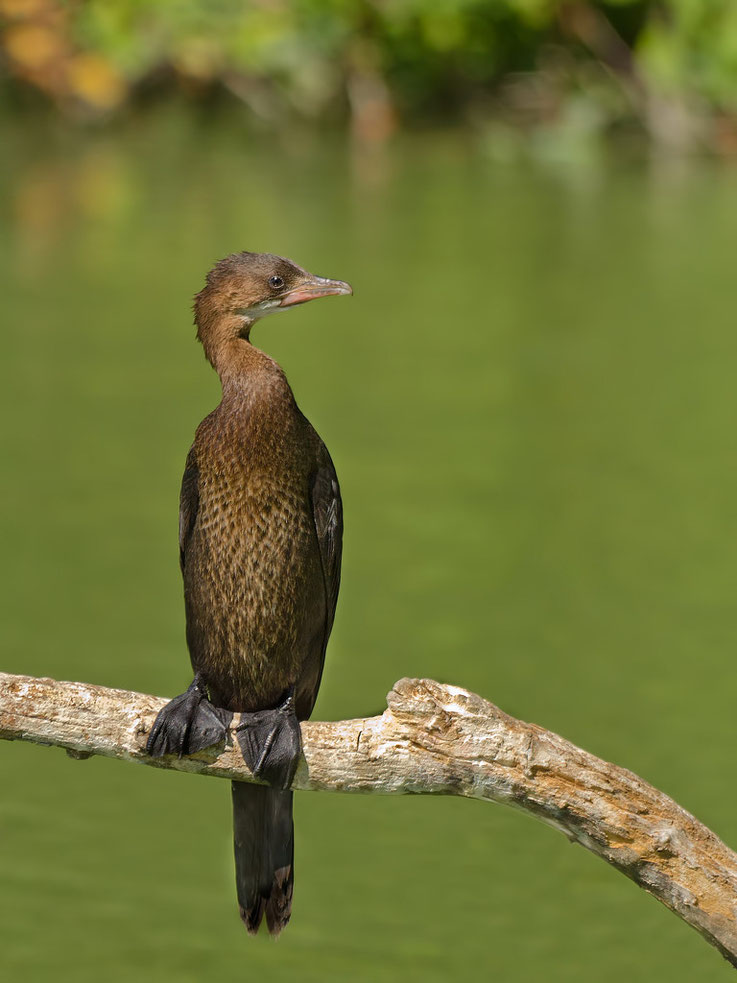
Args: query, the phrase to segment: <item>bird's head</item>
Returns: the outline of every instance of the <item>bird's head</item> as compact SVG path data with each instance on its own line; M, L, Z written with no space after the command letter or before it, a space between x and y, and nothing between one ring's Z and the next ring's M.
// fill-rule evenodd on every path
M325 296L351 294L353 288L346 282L320 277L309 273L289 260L272 254L241 252L229 256L218 262L207 275L205 287L196 295L194 306L197 335L212 363L218 349L229 340L239 338L247 339L254 323L264 316Z

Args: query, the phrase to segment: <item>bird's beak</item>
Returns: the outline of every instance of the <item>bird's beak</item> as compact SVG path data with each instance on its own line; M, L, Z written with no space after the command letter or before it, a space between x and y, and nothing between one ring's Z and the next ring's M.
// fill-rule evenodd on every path
M317 298L333 295L351 295L353 291L351 286L347 282L319 277L308 274L303 281L282 296L278 307L284 308L298 305Z

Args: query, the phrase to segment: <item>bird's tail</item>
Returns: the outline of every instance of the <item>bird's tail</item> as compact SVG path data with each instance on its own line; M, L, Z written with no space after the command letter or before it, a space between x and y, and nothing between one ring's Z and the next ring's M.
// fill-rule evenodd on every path
M232 786L236 877L237 894L241 917L249 933L256 934L264 914L270 935L278 935L290 920L293 889L293 869L294 839L292 809L292 793L267 786L233 782Z

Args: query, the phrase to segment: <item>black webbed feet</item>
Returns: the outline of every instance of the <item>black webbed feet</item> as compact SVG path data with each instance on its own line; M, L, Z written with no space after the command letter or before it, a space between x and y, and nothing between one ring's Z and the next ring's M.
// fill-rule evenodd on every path
M235 730L237 739L247 765L256 777L264 780L274 787L286 789L291 786L301 756L301 733L294 706L291 690L283 703L274 709L241 714L241 719Z
M173 699L159 712L147 740L146 752L154 758L176 753L179 757L199 751L224 741L232 718L232 712L213 706L207 698L206 690L201 677L197 675L185 693Z

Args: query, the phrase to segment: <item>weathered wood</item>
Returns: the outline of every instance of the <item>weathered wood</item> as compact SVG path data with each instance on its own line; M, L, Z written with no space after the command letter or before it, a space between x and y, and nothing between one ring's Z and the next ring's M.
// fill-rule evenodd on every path
M304 756L293 785L295 789L399 794L410 793L456 794L515 806L550 824L624 873L696 929L737 967L737 857L717 836L668 797L632 773L593 756L543 728L514 719L480 697L462 689L428 680L402 679L389 692L387 710L379 717L335 722L310 722L302 725ZM96 754L162 767L232 779L253 780L231 733L226 744L184 759L150 759L143 751L148 731L165 700L153 696L91 685L0 673L0 738L63 747L76 758Z

